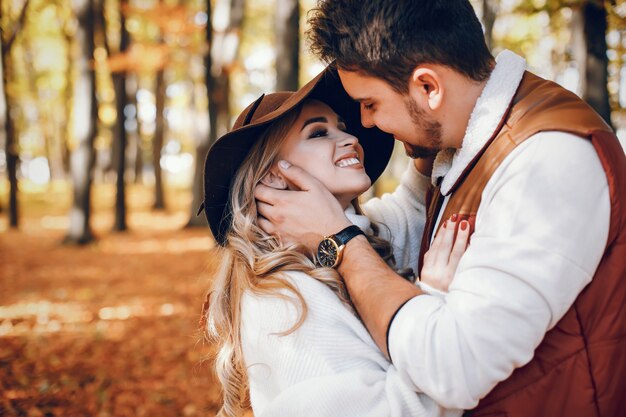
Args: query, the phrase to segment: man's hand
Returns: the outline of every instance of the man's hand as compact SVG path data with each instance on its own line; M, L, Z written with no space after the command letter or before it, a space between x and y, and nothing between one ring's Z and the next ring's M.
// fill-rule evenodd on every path
M280 161L278 165L282 174L294 189L301 191L279 190L260 184L255 189L255 197L257 201L257 210L261 216L258 220L258 224L266 233L279 236L284 243L300 243L314 251L323 237L336 233L351 224L345 215L343 209L335 197L319 181L297 166L293 166L285 161Z

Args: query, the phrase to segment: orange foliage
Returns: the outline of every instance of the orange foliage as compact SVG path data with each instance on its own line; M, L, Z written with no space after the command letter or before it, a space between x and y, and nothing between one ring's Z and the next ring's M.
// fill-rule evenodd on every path
M0 234L0 416L214 416L220 401L219 387L214 378L210 364L211 347L201 339L197 326L204 293L208 284L206 269L210 243L207 230L192 231L157 231L106 236L93 246L85 248L59 246L62 233L43 231L37 233L7 232Z

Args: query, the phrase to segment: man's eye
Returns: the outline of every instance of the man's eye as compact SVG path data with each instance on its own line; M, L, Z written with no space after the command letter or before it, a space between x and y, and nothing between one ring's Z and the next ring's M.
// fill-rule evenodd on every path
M367 110L369 110L373 109L374 105L371 103L363 103L363 107Z
M327 129L316 129L312 131L309 137L312 138L317 138L327 136L328 132Z

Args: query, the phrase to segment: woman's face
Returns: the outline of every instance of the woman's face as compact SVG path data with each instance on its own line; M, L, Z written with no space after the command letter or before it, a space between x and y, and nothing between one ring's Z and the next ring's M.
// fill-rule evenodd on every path
M371 181L364 169L364 152L356 137L346 132L345 122L326 104L316 100L307 100L294 124L288 132L279 153L280 158L300 167L321 181L346 209L352 200L367 190L371 185Z

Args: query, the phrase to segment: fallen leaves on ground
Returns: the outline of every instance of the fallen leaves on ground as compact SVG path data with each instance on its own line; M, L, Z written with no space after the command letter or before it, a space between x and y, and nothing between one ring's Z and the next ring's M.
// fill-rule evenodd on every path
M220 401L220 391L211 368L212 347L203 340L197 328L200 310L209 279L206 272L211 242L207 230L157 230L104 235L96 244L84 247L62 246L63 233L57 230L9 231L0 234L0 416L98 416L214 416Z

